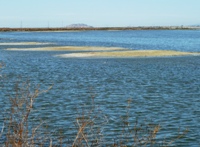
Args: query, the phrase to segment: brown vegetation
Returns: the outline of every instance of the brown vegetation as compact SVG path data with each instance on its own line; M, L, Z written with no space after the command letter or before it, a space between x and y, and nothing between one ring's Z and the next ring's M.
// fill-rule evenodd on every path
M10 108L4 123L5 123L5 129L4 126L0 135L0 138L4 132L6 139L4 143L5 147L24 147L47 146L51 147L56 146L64 146L81 147L85 146L89 147L94 146L111 146L115 147L138 146L169 146L177 140L184 136L187 132L187 130L183 131L183 133L179 134L171 140L167 141L164 139L160 140L156 139L158 132L160 132L161 128L160 124L146 123L139 123L136 119L136 122L130 122L129 117L129 111L131 100L130 98L127 102L127 111L125 115L121 118L121 132L120 136L116 136L117 138L114 137L114 142L107 142L102 138L106 138L101 130L103 126L109 123L109 120L103 112L101 112L100 108L95 105L94 100L94 96L91 96L91 104L89 109L82 106L78 113L75 125L77 129L76 132L76 136L73 141L72 141L67 144L64 140L67 140L68 136L64 136L59 140L55 140L55 138L52 138L50 134L46 133L44 129L40 129L46 122L41 122L37 124L32 124L33 119L29 118L34 107L34 103L39 94L43 93L48 91L51 87L45 91L40 91L38 86L31 88L31 86L28 82L19 84L21 83L16 84L16 89L14 97L10 98Z
M107 146L120 147L135 146L133 147L142 146L163 146L165 147L170 146L176 142L176 141L185 136L188 131L187 129L182 132L177 134L173 139L169 140L161 139L157 139L158 134L162 129L160 125L158 124L144 122L140 123L136 120L135 122L130 122L130 109L132 101L133 100L129 99L127 101L126 113L118 119L121 120L120 135L114 134L113 137L113 142L111 141L107 142L103 130L104 126L110 123L106 115L101 111L100 107L95 105L95 95L91 93L91 102L88 107L83 107L87 105L79 106L77 113L76 121L75 125L76 129L76 134L75 138L71 141L67 143L66 140L68 140L69 136L62 136L58 138L52 137L52 134L45 130L42 126L45 126L45 122L42 121L37 123L34 122L31 116L33 109L37 109L34 105L36 100L40 94L48 92L52 86L45 90L40 90L39 85L35 86L31 86L29 82L22 83L18 82L9 100L9 108L6 112L4 123L1 130L0 135L1 145L8 147L34 147L38 146L45 147L62 146L81 147L85 146L89 147L98 146ZM4 65L0 62L0 68ZM2 136L5 136L5 138L1 139Z
M38 131L43 124L44 122L37 124L34 128L31 124L30 115L33 108L34 102L36 98L37 98L39 94L44 92L46 91L39 91L39 87L38 86L31 90L30 85L28 82L20 84L17 83L15 89L16 89L15 93L15 97L11 97L10 100L10 109L5 120L6 139L5 144L6 147L12 146L15 147L22 147L26 146L26 147L38 145L42 145L47 141L45 140L50 139L43 134L41 136L41 132Z
M83 27L77 28L62 27L60 28L0 28L0 32L15 31L81 31L98 30L185 30L200 29L199 27L190 27L184 26L186 27L180 26L150 26L148 27L91 27L81 28Z

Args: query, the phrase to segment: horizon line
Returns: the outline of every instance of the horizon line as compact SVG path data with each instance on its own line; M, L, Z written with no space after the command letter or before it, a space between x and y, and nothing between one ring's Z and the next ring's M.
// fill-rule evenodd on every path
M32 31L40 31L44 30L45 31L49 30L50 31L69 30L158 30L167 29L171 30L178 29L200 29L200 25L196 25L188 26L181 25L179 26L136 26L118 27L91 27L93 26L87 27L66 27L68 26L64 27L0 27L0 31Z

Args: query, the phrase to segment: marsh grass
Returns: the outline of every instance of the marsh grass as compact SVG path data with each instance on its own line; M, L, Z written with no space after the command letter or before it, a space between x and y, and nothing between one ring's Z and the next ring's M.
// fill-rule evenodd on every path
M113 135L113 142L107 141L106 139L105 126L110 123L109 119L106 115L101 109L101 107L95 104L95 96L91 95L90 99L90 103L86 105L84 104L80 105L77 109L77 115L76 119L74 123L75 127L75 136L73 140L68 140L69 136L60 135L60 137L56 137L49 132L44 129L44 125L49 125L42 121L34 124L31 116L33 109L38 109L34 107L35 101L39 95L46 92L52 88L50 87L49 89L41 91L39 86L32 87L29 82L19 83L16 84L14 96L10 97L9 102L10 102L10 106L6 114L0 137L5 134L4 147L29 147L42 146L47 147L60 146L85 147L104 146L123 147L134 146L132 147L143 146L170 146L176 142L176 141L185 136L188 130L186 130L174 137L170 140L162 139L157 139L157 136L161 129L161 126L158 124L143 122L142 123L137 120L134 122L130 122L130 109L132 100L128 98L127 102L126 113L122 116L118 118L121 123L120 129L120 135Z
M9 111L8 111L4 121L5 127L5 133L6 137L5 146L7 147L11 146L18 147L31 146L40 145L44 144L47 139L49 139L45 134L45 132L40 132L41 130L40 129L44 122L38 123L40 124L35 124L35 125L31 123L32 121L30 118L31 113L34 107L34 103L39 94L46 92L47 91L39 91L39 86L37 86L33 88L31 88L29 83L27 82L21 84L17 83L15 87L15 92L14 97L10 97L9 102L10 102L10 106Z
M93 146L102 146L104 141L103 131L103 127L107 122L108 124L108 120L107 118L98 108L92 107L93 108L88 111L89 110L83 110L86 108L81 108L83 109L82 112L79 113L75 123L76 128L77 132L76 136L71 146L88 146L86 147Z
M137 119L133 122L130 121L130 105L132 101L133 100L129 99L127 101L126 113L125 115L121 117L121 125L122 123L121 132L117 143L114 144L114 146L129 146L127 145L134 146L140 146L153 145L157 143L156 140L156 136L157 134L160 130L160 125L158 124L148 123L142 122L144 123L139 123Z
M155 123L151 120L146 120L140 121L137 119L134 121L131 120L131 113L130 109L131 107L132 99L128 99L127 102L126 110L126 114L122 116L121 117L121 128L120 126L121 131L120 135L115 141L113 145L113 146L120 147L126 147L130 146L137 147L144 147L148 146L152 147L159 146L164 147L173 146L176 141L182 138L187 134L189 130L187 129L182 130L184 131L180 131L180 127L178 133L170 139L162 138L159 137L160 134L162 134L162 128L160 124Z

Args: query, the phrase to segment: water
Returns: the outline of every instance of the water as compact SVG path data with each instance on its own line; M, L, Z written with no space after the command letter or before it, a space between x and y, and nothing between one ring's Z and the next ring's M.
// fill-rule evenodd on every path
M183 130L189 127L189 132L184 138L177 142L176 146L198 146L200 143L200 83L200 57L196 56L177 57L139 58L123 58L117 59L109 58L87 59L80 59L74 58L68 59L52 57L53 55L67 52L52 52L6 51L2 49L13 47L29 47L27 46L0 46L0 58L6 65L2 71L4 78L1 84L0 110L2 111L7 108L6 102L14 88L14 84L19 79L23 81L28 78L32 85L40 84L42 89L46 89L53 84L53 88L48 92L39 96L36 102L34 115L49 123L49 129L54 130L61 128L66 136L73 133L74 124L77 110L85 104L86 108L91 102L91 96L94 96L95 104L99 106L101 113L97 112L100 118L104 121L103 116L107 116L109 123L102 125L108 141L112 137L113 131L118 132L121 125L121 117L126 115L127 100L131 98L130 116L130 120L134 123L137 118L139 121L148 120L161 125L162 129L158 137L165 137L169 139L174 137L178 131L179 127ZM123 47L133 49L163 49L183 51L199 52L200 40L200 31L193 31L96 31L74 32L14 32L0 33L0 42L38 42L49 42L61 46L65 45L86 46L110 46ZM53 46L51 45L39 45L42 46ZM32 45L31 47L37 47Z

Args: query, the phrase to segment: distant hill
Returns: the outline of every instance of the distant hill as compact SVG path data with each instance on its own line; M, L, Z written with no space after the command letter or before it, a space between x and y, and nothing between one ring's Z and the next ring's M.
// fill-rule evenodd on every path
M65 27L70 28L93 28L93 26L90 26L86 24L80 24L82 23L78 24L72 24Z

